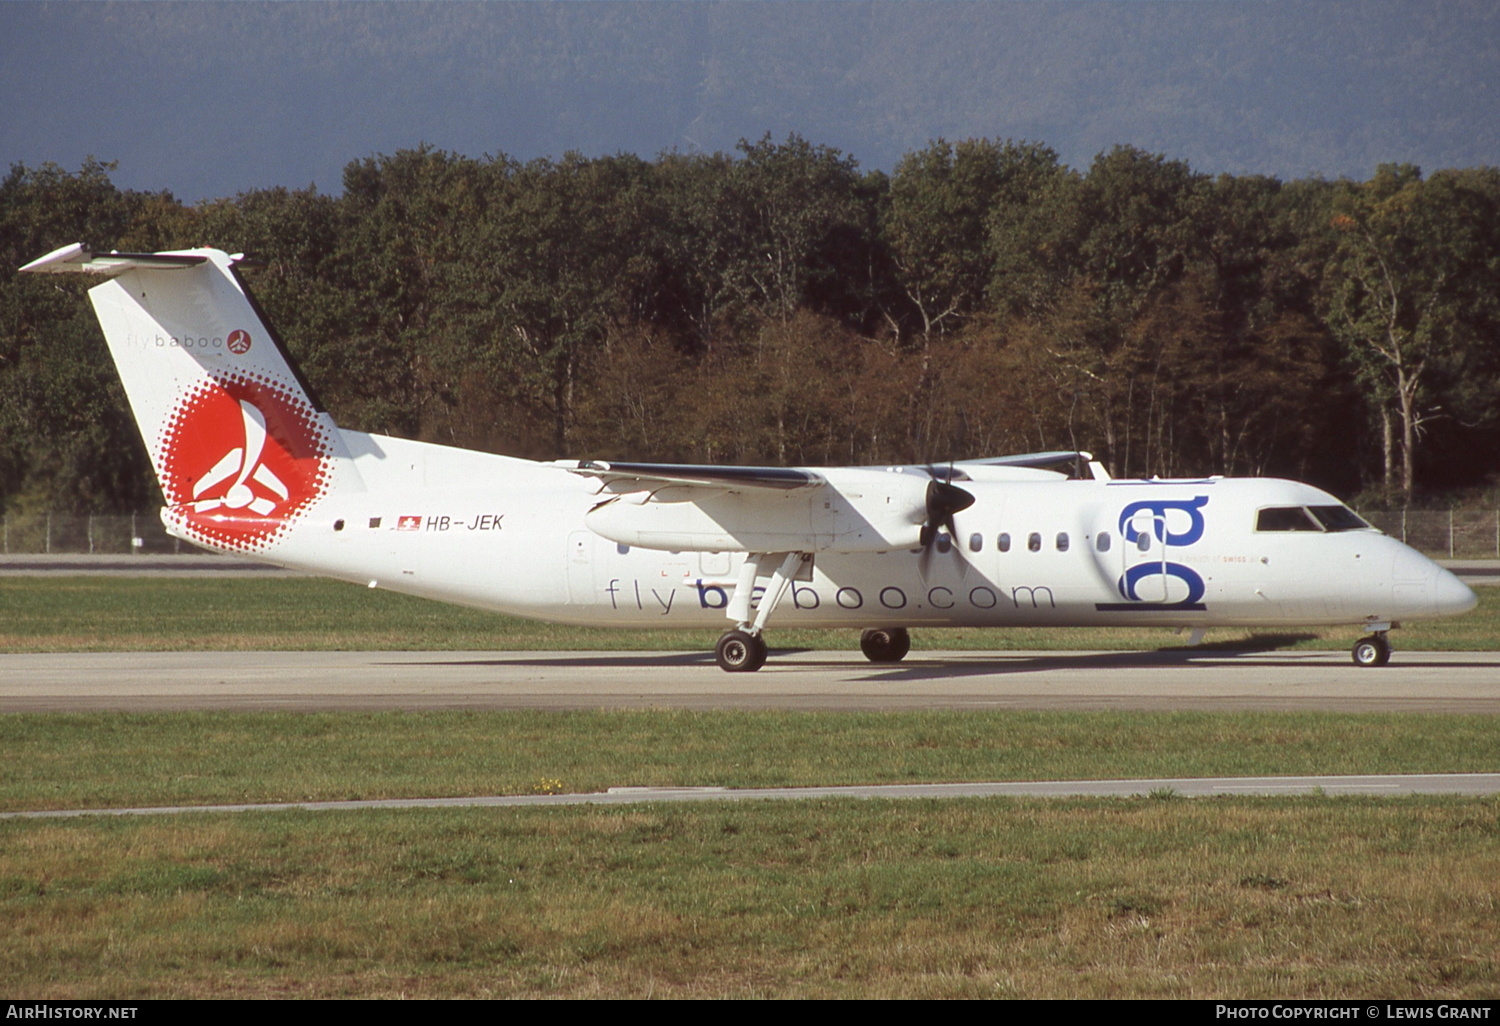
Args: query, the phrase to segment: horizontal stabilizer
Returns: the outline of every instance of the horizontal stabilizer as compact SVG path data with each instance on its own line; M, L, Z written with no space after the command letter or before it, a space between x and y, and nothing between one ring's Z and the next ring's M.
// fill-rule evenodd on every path
M84 273L106 278L112 278L129 270L139 268L163 269L188 268L204 263L207 258L200 254L157 253L153 254L113 252L98 254L83 244L75 243L58 249L19 268L21 273Z
M812 471L789 468L580 461L577 466L567 468L573 473L598 478L607 486L621 482L637 482L647 486L655 484L663 485L755 488L787 490L815 487L824 483L824 477Z

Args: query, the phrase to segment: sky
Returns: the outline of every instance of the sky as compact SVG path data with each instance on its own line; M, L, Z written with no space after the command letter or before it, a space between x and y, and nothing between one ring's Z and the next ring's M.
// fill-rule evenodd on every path
M1044 142L1079 169L1115 145L1134 145L1215 173L1368 178L1380 162L1414 162L1425 169L1500 164L1500 8L1490 0L749 0L402 2L124 2L0 0L0 161L78 167L87 156L119 163L112 179L123 188L169 192L190 202L280 185L340 194L343 168L354 160L425 144L475 157L504 153L518 159L630 152L649 158L665 151L732 151L738 140L793 134L850 153L863 167L892 170L903 155L938 138L1010 138Z

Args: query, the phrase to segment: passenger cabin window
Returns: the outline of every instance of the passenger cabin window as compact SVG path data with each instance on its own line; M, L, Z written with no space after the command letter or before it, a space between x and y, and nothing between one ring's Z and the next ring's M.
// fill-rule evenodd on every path
M1039 552L1041 549L1041 534L1033 532L1028 537L1028 550L1032 552Z
M997 543L998 550L1002 553L1009 552L1011 545L1011 536L1007 533L1002 533L998 536Z
M1322 527L1304 508L1300 507L1273 507L1260 510L1257 516L1256 530L1262 532L1322 532Z
M1064 552L1068 551L1070 543L1068 534L1064 531L1057 534L1055 541L1056 550L1060 552Z
M940 532L936 538L937 548L940 553L946 553L950 551L952 546L952 538L948 534Z
M1106 552L1110 551L1111 543L1111 535L1107 532L1100 532L1096 538L1096 547L1099 552Z
M981 533L974 533L970 535L969 544L970 551L977 553L983 550L983 538Z

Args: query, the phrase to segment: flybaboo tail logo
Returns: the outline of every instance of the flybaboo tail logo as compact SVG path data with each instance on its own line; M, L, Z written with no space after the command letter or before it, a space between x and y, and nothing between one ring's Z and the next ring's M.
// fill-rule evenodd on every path
M316 414L298 390L259 374L235 374L201 380L179 398L163 430L159 451L162 485L171 517L187 534L206 544L245 551L261 550L289 527L292 521L327 490L330 465L330 445Z

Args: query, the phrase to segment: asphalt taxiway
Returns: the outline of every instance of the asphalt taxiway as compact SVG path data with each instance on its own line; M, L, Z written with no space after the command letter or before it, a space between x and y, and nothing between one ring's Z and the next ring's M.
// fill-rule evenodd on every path
M1344 652L1274 651L1238 652L1188 649L1161 652L916 652L898 665L872 665L855 652L775 651L765 668L754 674L724 674L706 652L215 652L0 654L0 712L228 710L541 709L655 708L884 710L943 709L1292 711L1500 713L1500 652L1397 652L1386 668L1358 668Z

